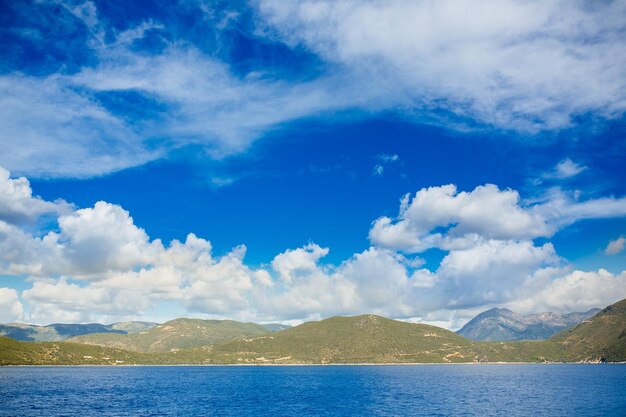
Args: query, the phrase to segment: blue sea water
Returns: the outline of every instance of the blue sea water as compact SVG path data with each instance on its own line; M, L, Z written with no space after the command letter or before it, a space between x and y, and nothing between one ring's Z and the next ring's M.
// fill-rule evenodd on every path
M329 366L251 366L59 367L0 367L0 416L339 416L626 416L626 365L530 365L493 365Z

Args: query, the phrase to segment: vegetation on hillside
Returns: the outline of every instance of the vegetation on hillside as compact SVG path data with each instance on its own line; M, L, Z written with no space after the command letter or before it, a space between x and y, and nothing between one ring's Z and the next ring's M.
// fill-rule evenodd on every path
M619 362L626 361L626 300L622 300L606 308L596 315L571 329L562 332L554 336L552 340L563 346L568 353L567 360L576 361L590 361L599 360L611 362Z
M62 341L69 338L86 334L99 333L118 333L122 334L139 332L147 330L157 325L157 323L133 321L129 322L122 322L105 325L97 323L79 324L74 324L56 323L43 326L18 323L0 324L0 336L6 336L19 341Z
M68 342L111 347L138 352L169 352L193 347L220 343L234 339L256 336L270 332L265 326L252 323L244 323L228 320L175 319L162 324L143 332L132 334L98 333L85 335L69 339Z
M149 354L116 348L65 342L56 343L18 342L8 338L0 338L0 364L243 364L418 363L524 362L626 361L626 299L603 310L588 321L544 341L506 342L480 342L472 341L447 330L427 325L402 322L371 315L351 317L335 317L271 333L261 326L235 322L216 322L209 326L200 325L203 320L178 319L139 335L113 335L117 337L137 337L137 348L151 350ZM236 331L261 332L226 341L221 340L187 349L171 349L185 343L193 345L209 335L222 336L214 327L228 329L231 335Z

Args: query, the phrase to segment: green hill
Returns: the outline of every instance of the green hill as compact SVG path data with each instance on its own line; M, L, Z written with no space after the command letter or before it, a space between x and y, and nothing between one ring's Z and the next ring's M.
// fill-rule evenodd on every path
M473 361L475 355L470 341L449 331L433 326L396 321L372 315L363 315L354 317L335 317L317 322L311 322L278 332L253 338L233 341L201 349L208 352L210 360L220 363L388 363L431 362L460 362Z
M6 337L0 337L0 365L70 365L95 364L104 365L148 363L148 358L144 358L139 354L123 350L75 344L64 342L22 342Z
M199 354L204 351L208 357L204 360L213 363L435 363L560 361L565 356L560 346L552 342L475 342L444 329L433 326L396 321L373 315L363 315L354 317L335 317L317 322L310 322L276 333L194 349Z
M562 332L554 336L551 340L563 346L570 357L566 358L571 361L598 361L621 362L626 361L626 300L622 300L606 308L596 315L571 329Z
M522 362L626 361L626 299L606 308L589 320L546 341L500 342L476 342L449 331L433 326L396 321L373 315L364 315L353 317L335 317L316 322L310 322L281 331L270 332L264 327L256 324L227 321L180 319L171 321L139 334L97 334L78 337L72 340L80 343L20 342L7 338L0 338L0 364L250 364L401 363Z
M264 326L252 323L244 323L228 320L176 319L157 326L145 331L133 334L98 333L85 335L68 339L68 342L111 347L138 352L169 352L198 346L214 344L234 339L256 336L270 332Z

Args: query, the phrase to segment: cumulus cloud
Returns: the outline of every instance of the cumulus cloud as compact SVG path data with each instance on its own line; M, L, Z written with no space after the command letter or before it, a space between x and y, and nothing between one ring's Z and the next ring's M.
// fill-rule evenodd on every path
M482 306L509 302L521 296L523 287L536 271L548 268L556 268L561 262L552 245L534 246L532 242L498 241L489 241L469 249L449 251L435 271L413 268L408 260L394 251L377 247L372 247L351 257L337 266L306 262L307 267L296 278L268 291L261 297L257 295L251 299L266 301L256 305L255 310L274 318L316 318L339 314L359 314L368 312L399 318L418 318L434 321L435 317L451 319L445 312L455 311L457 316Z
M545 218L523 208L520 204L519 194L513 190L500 191L496 185L480 186L470 192L458 192L455 185L425 188L418 191L412 199L410 195L405 195L401 201L398 218L381 217L374 222L370 232L370 239L372 243L386 247L411 252L420 252L433 247L447 249L473 245L475 241L483 238L502 239L527 239L551 234L551 229ZM441 232L435 231L444 228Z
M33 284L32 288L23 292L23 298L28 301L32 308L29 315L29 320L35 322L84 322L93 320L94 318L121 317L143 313L149 306L149 298L140 292L120 288L113 290L108 290L102 287L92 286L81 286L71 283L63 278L56 282L39 281Z
M23 306L19 299L17 291L11 288L0 288L0 323L13 322L23 318Z
M459 192L453 184L444 186L424 188L417 192L413 198L407 194L401 199L399 215L394 219L387 217L381 217L374 222L369 233L370 241L374 244L411 253L421 252L430 248L438 248L446 250L473 246L478 242L488 239L506 240L513 239L521 240L552 236L559 229L582 219L619 217L626 215L626 198L604 198L582 201L575 201L562 192L554 192L544 201L539 204L526 206L522 203L518 192L514 190L500 190L497 186L490 184L479 186L469 192Z
M0 222L4 222L10 224L21 224L36 221L40 216L48 214L59 214L71 211L71 206L62 200L51 202L45 201L38 197L33 196L29 181L25 177L15 178L10 178L10 172L0 166Z
M542 207L549 203L527 207L522 204L517 192L486 185L469 192L459 192L453 185L421 189L412 200L406 196L401 202L401 216L397 219L376 219L371 231L372 246L335 265L323 261L330 249L312 243L277 254L269 265L251 266L245 262L246 247L242 245L221 256L213 255L210 241L190 233L184 241L174 240L166 244L149 236L122 207L101 201L87 208L56 211L57 205L35 198L34 204L14 204L16 217L49 209L56 213L56 229L39 235L22 225L0 221L0 274L20 275L32 282L32 287L20 293L28 308L23 307L16 289L0 288L1 320L8 321L21 319L41 323L53 321L109 321L145 317L156 312L164 302L176 306L182 313L245 320L311 320L339 314L371 313L455 327L488 306L507 305L522 311L554 310L565 311L610 304L624 295L624 274L614 276L605 271L592 272L570 271L551 243L535 244L532 238L550 234L559 223L555 213L560 213L570 221L587 216L600 216L591 209L597 205L591 201L567 203L584 205L572 216L571 209L551 210L549 217ZM434 246L446 251L439 264L429 269L424 268L421 260L409 258L401 252L419 252ZM32 196L26 179L14 180L9 177L23 196ZM15 195L14 189L3 187L0 201Z
M605 306L626 297L626 270L619 274L613 274L603 269L589 272L576 270L565 274L559 270L547 270L538 272L527 281L521 291L524 296L508 304L510 308L517 312L526 313L544 311L558 311L562 312L575 311L585 311L591 308Z
M547 243L542 246L536 246L530 241L506 241L490 240L466 249L451 251L442 261L436 272L440 280L441 297L448 297L448 307L467 308L483 305L488 302L500 303L518 296L518 289L532 273L546 267L558 265L560 260L551 244Z
M626 238L622 236L618 238L609 242L604 252L608 255L614 255L619 253L625 249L626 245Z
M89 279L110 271L128 270L138 266L149 264L159 251L163 250L161 242L157 240L151 242L143 230L135 226L127 211L116 205L100 201L91 208L82 209L57 217L58 231L50 231L41 238L24 232L20 229L0 222L0 236L5 238L0 242L0 246L7 246L8 252L0 260L0 271L7 273L27 273L33 275L68 274Z
M128 213L119 206L100 201L92 208L80 209L70 215L61 216L58 220L60 233L51 232L47 237L53 240L62 247L62 255L74 269L74 274L104 272L112 270L127 270L139 265L148 265L158 252L163 250L162 243L158 240L151 242L144 230L136 226Z
M577 2L543 1L520 2L507 0L477 4L471 1L352 1L315 0L299 1L259 0L259 10L273 35L292 45L303 45L353 75L360 84L379 88L386 102L418 114L437 109L506 129L518 129L531 132L572 126L574 117L591 112L609 118L621 116L626 108L626 86L623 29L626 6L618 1L590 6Z
M317 263L319 259L327 255L330 249L326 248L322 248L315 244L310 244L304 247L292 250L288 250L276 256L272 262L272 267L279 275L282 280L288 282L292 282L297 275L305 274L309 274L313 271L317 271Z

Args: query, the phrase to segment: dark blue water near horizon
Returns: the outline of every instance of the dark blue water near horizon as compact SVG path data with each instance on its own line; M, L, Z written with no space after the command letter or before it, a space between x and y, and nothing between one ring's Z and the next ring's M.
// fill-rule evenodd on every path
M0 415L9 416L458 416L626 416L626 365L537 364L511 365L404 365L382 366L235 366L13 367L0 368Z

